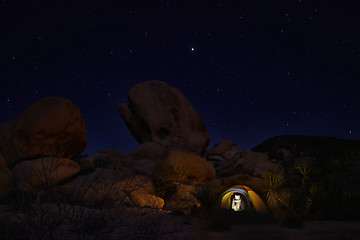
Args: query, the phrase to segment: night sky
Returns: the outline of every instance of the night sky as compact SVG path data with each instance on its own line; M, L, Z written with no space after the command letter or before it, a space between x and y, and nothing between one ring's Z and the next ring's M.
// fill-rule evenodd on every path
M35 101L48 96L59 96L68 98L76 104L83 113L88 131L88 145L86 151L89 155L104 149L115 149L128 153L138 145L128 131L117 110L118 103L127 103L127 91L137 83L152 80L161 80L178 89L191 101L201 116L211 136L211 147L221 139L230 139L237 143L240 149L251 148L271 137L284 134L331 136L348 139L360 139L360 0L321 1L311 0L277 0L191 1L182 0L172 1L121 1L1 0L0 5L0 123L14 119L27 107Z

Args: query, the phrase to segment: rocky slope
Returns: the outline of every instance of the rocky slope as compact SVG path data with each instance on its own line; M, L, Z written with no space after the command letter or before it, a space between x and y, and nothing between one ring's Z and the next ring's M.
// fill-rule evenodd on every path
M281 158L281 155L297 157L304 156L315 157L319 159L325 161L332 158L336 157L340 155L349 154L360 154L360 140L349 140L341 139L333 137L311 136L291 135L284 135L271 138L258 145L252 149L254 151L267 153L274 157Z

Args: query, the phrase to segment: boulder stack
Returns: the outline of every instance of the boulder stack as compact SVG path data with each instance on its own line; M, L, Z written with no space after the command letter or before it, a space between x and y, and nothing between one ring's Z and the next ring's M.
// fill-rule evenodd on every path
M86 148L86 126L82 115L78 107L68 99L59 97L49 97L38 101L29 106L19 117L11 121L3 123L0 128L0 200L5 199L9 196L11 192L18 190L29 192L36 192L40 190L44 190L44 187L53 187L77 175L80 171L80 166L70 159L81 153Z

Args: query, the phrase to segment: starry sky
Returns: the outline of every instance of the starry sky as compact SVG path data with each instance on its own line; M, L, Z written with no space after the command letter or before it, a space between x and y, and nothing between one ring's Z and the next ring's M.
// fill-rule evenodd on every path
M240 149L251 148L271 137L284 134L295 134L338 137L348 139L360 139L360 2L356 0L287 0L275 1L261 0L205 1L175 0L171 1L151 0L128 1L26 0L0 0L0 123L14 119L27 107L35 101L48 96L59 96L69 98L82 110L87 127L88 146L85 152L92 154L104 149L115 149L128 153L138 145L128 131L117 110L118 103L127 103L127 91L137 83L152 80L161 80L178 89L191 101L201 116L211 136L211 147L221 139L230 139L237 143Z

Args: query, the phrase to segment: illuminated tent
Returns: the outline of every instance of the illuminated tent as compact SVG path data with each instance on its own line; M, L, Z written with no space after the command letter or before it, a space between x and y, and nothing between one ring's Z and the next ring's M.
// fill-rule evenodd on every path
M235 185L227 190L223 193L221 195L219 199L220 203L220 208L223 209L232 210L234 211L253 210L257 213L265 214L268 213L268 210L262 199L250 188L244 185ZM238 195L239 196L240 196L241 207L237 207L236 204L236 199L239 199Z

